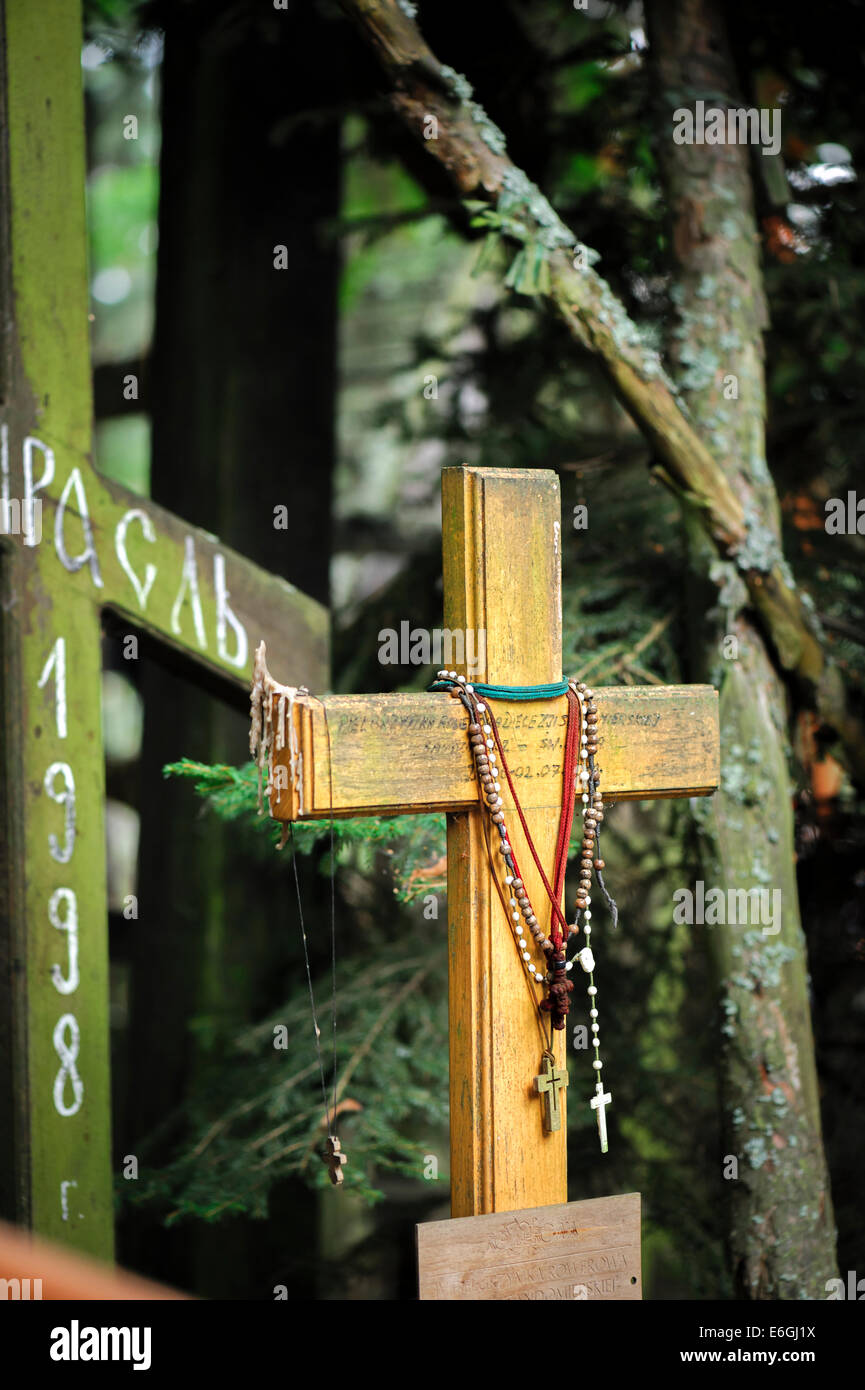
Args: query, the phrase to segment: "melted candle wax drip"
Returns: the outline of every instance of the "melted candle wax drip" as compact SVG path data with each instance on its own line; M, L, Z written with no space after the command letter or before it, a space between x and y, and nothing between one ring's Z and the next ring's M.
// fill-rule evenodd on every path
M298 696L308 694L306 687L293 687L281 685L269 673L266 663L266 647L263 640L256 650L250 700L251 725L250 736L250 752L258 767L258 811L263 814L263 795L267 796L270 811L273 787L273 754L285 746L286 718L289 732L289 770L292 791L296 794L298 816L304 815L303 790L303 756L293 718L294 703ZM278 697L276 738L274 739L273 716L274 697ZM290 822L286 822L279 848L283 847L288 834ZM262 787L262 773L266 771L266 784Z

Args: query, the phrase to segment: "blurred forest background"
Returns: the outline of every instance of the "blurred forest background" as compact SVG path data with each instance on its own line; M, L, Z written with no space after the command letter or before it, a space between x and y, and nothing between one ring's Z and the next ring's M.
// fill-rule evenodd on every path
M422 689L430 673L378 663L380 628L441 625L440 468L454 463L558 470L563 497L565 669L595 684L727 679L718 641L714 665L699 646L715 623L695 612L690 523L591 353L577 345L502 243L492 246L435 160L399 123L386 98L387 80L338 6L324 0L88 1L83 46L98 468L201 525L331 607L333 690ZM120 1261L210 1297L413 1298L413 1222L448 1215L444 818L336 827L341 1135L351 1159L345 1192L333 1193L318 1159L320 1100L289 850L273 853L274 827L255 816L244 717L162 668L154 652L130 664L109 624L105 632L104 717L107 753L115 1164L139 1154L140 1178L117 1182ZM785 1110L783 1088L731 1097L724 1049L736 1046L737 1004L718 989L714 928L673 925L673 891L699 879L706 812L693 803L620 804L608 817L606 858L621 917L617 935L598 932L605 981L607 1070L616 1098L609 1155L601 1162L589 1108L569 1107L570 1197L642 1191L647 1298L824 1297L805 1269L776 1272L759 1287L741 1271L774 1208L762 1108ZM733 3L722 6L740 104L782 108L783 147L775 158L749 152L758 241L753 302L765 295L766 461L778 495L784 556L815 611L858 718L865 675L864 535L827 535L824 504L861 486L864 263L862 5L829 1L821 11ZM439 59L467 76L515 160L599 259L597 267L650 343L663 352L684 315L664 167L671 129L648 36L663 50L670 7L549 1L463 4L407 4ZM841 1270L865 1268L861 1158L865 1136L865 818L848 750L792 679L778 685L788 780L777 784L795 809L795 850L823 1122ZM298 865L325 1033L329 1032L329 833L323 826L298 832ZM724 744L725 794L744 809L743 838L771 794L761 744ZM672 357L685 395L737 365L734 336L710 362L680 334ZM805 1233L818 1226L819 1173L796 1214ZM710 311L721 290L703 277L695 293ZM143 904L138 922L121 914L129 892ZM277 1025L289 1027L288 1051L273 1048ZM727 1154L739 1156L739 1180L724 1177ZM161 769L185 759L196 765L166 779ZM685 84L673 106L707 94ZM273 526L277 506L289 507L288 530ZM572 1078L589 1064L572 1052Z

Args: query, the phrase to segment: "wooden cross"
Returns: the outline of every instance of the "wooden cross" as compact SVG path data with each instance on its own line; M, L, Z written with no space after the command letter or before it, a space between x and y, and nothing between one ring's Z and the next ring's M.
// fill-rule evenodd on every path
M341 1141L335 1136L329 1136L325 1148L324 1160L328 1168L330 1179L333 1185L342 1185L344 1178L342 1168L347 1162L347 1155L341 1152Z
M80 8L69 0L8 0L3 9L5 140L0 177L3 322L10 327L0 359L0 494L10 534L2 535L3 763L0 926L0 1202L2 1214L43 1234L110 1259L113 1247L113 1180L110 1157L108 968L101 690L101 613L108 608L131 631L141 630L186 655L242 698L252 667L251 635L267 627L285 665L311 686L327 681L327 613L320 605L159 507L100 476L91 465L92 423L84 196L85 177Z
M327 699L328 734L320 702L300 696L282 702L286 721L277 751L270 811L280 820L441 811L448 813L448 907L451 1161L452 1214L463 1216L561 1203L566 1200L566 1129L545 1133L532 1081L546 1046L523 967L490 873L462 705L445 693L337 696ZM513 686L561 681L561 515L558 478L551 471L449 468L442 475L445 633L462 635L464 651L484 651L482 669L471 671L446 654L440 663L485 683ZM616 687L595 691L600 720L601 787L606 800L707 795L716 788L719 772L718 693L710 686ZM512 773L540 858L551 873L559 819L566 702L563 698L538 704L496 701L496 714ZM513 832L530 899L537 909L544 903L543 889L517 827ZM595 1079L586 1051L573 1057L587 1084ZM562 1065L569 1034L557 1034L557 1064ZM604 915L599 911L594 944L604 944ZM573 1009L579 1018L580 994L573 993ZM625 919L619 930L639 929Z
M535 1077L533 1082L536 1093L542 1096L544 1104L544 1125L547 1132L552 1133L560 1129L562 1120L562 1106L559 1093L568 1086L568 1074L566 1068L555 1067L553 1058L546 1054L543 1060L541 1074Z

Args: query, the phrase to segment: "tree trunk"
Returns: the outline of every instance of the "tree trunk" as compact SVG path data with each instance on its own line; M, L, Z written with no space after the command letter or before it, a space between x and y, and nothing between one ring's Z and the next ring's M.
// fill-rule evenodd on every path
M736 1292L750 1299L820 1299L835 1270L833 1213L822 1141L818 1087L809 1007L806 947L800 920L795 865L789 752L787 692L738 570L707 543L704 529L692 514L688 519L692 572L692 653L700 676L721 688L722 787L713 799L696 807L706 893L711 888L780 890L780 921L730 925L707 927L707 945L718 982L721 1010L721 1054L724 1149L722 1163L731 1201L730 1248ZM765 386L762 333L767 321L747 145L674 144L672 111L702 96L708 106L741 107L719 10L712 0L650 0L650 50L660 107L659 148L672 218L676 316L668 345L690 413L746 512L751 540L770 555L781 555L778 500L765 458Z

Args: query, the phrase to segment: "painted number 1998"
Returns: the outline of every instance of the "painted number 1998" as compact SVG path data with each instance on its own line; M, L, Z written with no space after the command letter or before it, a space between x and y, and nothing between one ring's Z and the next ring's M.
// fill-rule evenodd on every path
M81 1107L85 1088L76 1067L80 1041L80 1029L73 1012L65 1012L57 1021L52 1034L53 1044L61 1065L54 1079L53 1100L57 1112L64 1117L75 1115ZM78 920L77 899L74 889L65 886L55 889L49 901L47 911L50 925L67 936L66 964L54 963L51 968L51 979L58 993L67 997L75 992L79 985ZM68 763L56 760L46 769L43 785L45 794L62 808L61 835L53 832L48 835L48 851L57 863L65 865L72 861L77 831L74 775ZM53 676L54 696L54 717L58 739L67 738L66 665L65 639L59 636L52 647L39 679L38 688L44 688Z

